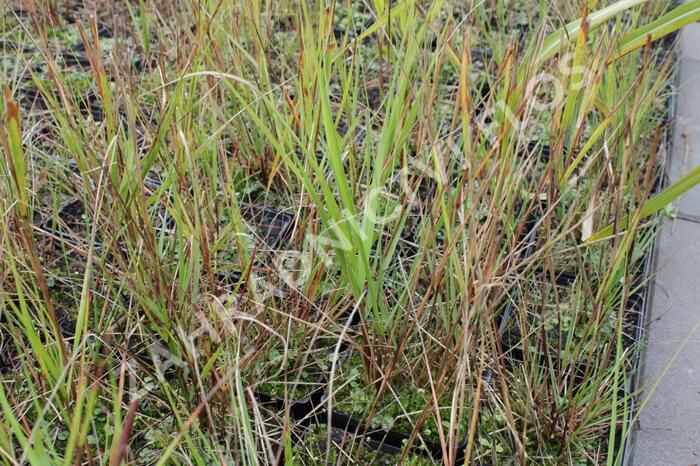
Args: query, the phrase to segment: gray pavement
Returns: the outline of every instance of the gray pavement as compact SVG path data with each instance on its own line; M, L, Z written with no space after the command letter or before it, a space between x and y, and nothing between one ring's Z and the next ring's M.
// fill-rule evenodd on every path
M700 330L696 330L700 323L700 187L695 187L676 203L678 219L664 221L657 245L656 274L648 319L647 344L638 385L647 387L643 398L650 397L635 429L631 464L635 466L700 466ZM689 26L681 35L681 49L678 106L669 171L671 181L676 180L690 169L700 164L700 24L696 23Z

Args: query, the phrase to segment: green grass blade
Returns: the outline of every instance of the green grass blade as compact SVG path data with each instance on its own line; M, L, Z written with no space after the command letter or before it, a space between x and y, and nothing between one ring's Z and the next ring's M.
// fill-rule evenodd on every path
M660 211L672 202L677 199L692 188L700 183L700 166L697 166L672 185L650 199L642 206L639 212L640 219L646 218ZM584 243L591 243L605 238L610 236L614 233L615 225L611 224L586 239ZM624 218L620 227L621 229L627 228L628 218Z
M631 52L644 46L647 42L657 40L686 26L700 20L700 0L693 0L678 7L665 15L654 21L625 35L620 41L619 46L619 51L608 61L614 61Z
M580 19L569 23L552 34L545 39L541 50L537 58L538 63L554 56L561 48L565 44L575 39L582 26ZM589 23L589 30L596 29L609 20L629 9L647 2L649 0L622 0L609 6L589 15L588 19Z

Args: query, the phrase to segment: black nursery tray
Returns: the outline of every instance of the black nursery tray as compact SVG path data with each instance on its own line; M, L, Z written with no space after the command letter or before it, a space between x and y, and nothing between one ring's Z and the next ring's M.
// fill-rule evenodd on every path
M655 242L650 247L643 256L637 273L632 279L632 288L634 292L629 295L625 304L627 309L624 325L624 346L628 347L635 343L642 341L646 322L647 308L651 291L650 285L655 254ZM621 451L621 455L618 459L618 464L626 464L632 445L632 437L629 433L635 421L635 398L630 396L635 392L641 356L641 351L636 351L633 355L628 368L628 376L620 390L620 396L628 399L627 417L623 425L618 426L616 451ZM513 318L513 300L506 305L499 327L499 337L504 355L509 363L522 363L524 357L522 345L512 345L505 336L505 330L509 324L508 321ZM665 149L670 146L672 125L675 118L676 102L673 90L669 88L669 96L659 124L663 131L661 145ZM663 52L661 59L665 60L670 56L673 60L677 52L675 45L678 33L669 36L660 46ZM574 389L583 383L587 368L584 362L569 368L569 375L573 375ZM559 271L556 275L555 281L563 286L575 282L576 276L568 271ZM662 168L666 162L664 156L659 162L660 174L655 186L654 194L660 193L664 187L665 181ZM549 361L555 368L560 367L557 360L542 353L532 355L545 364ZM678 74L675 70L671 87L677 84ZM659 214L655 214L652 220L658 220ZM651 228L655 229L659 226L654 222ZM665 150L661 155L665 156Z

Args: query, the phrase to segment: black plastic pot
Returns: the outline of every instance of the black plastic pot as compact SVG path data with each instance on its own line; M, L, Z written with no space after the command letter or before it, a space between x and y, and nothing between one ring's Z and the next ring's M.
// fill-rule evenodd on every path
M2 328L0 328L0 374L7 373L15 369L15 351L14 346L12 343L10 334Z
M324 395L326 390L325 386L321 386L310 394L304 397L297 399L287 399L264 392L254 392L256 399L264 405L269 405L280 411L289 406L291 418L301 426L307 426L314 422L314 420L323 411L322 407Z
M279 211L254 203L244 203L241 207L241 214L245 221L251 225L255 231L257 236L271 249L277 249L287 237L293 218L292 214L283 211Z
M388 453L397 455L403 453L405 447L405 443L410 439L410 434L403 433L392 429L386 430L367 427L367 423L342 413L333 411L330 417L330 426L352 434L358 436L365 438L371 441L370 446ZM436 460L442 459L442 451L439 444L428 442L424 443L425 448L414 446L410 453L412 455L429 456Z
M281 410L288 404L291 416L294 421L297 434L295 438L299 441L303 441L303 430L313 425L320 425L339 430L355 437L361 438L365 441L368 448L378 450L388 454L397 455L404 453L406 442L411 438L411 433L393 429L383 429L371 427L365 420L335 410L329 413L325 404L326 392L318 391L307 397L297 400L285 400L279 397L273 397L265 393L256 393L256 398L264 404L272 404L276 409ZM443 458L442 447L437 443L425 440L419 444L414 445L408 453L409 455L428 457L439 463ZM455 464L463 464L468 441L468 434L457 447Z
M637 320L638 316L643 316L643 308L646 304L645 296L647 292L646 287L650 277L649 262L653 253L652 247L637 264L635 268L640 271L631 278L631 292L625 304L627 311L625 324L626 328L634 328L636 332L639 327ZM523 362L525 357L521 341L514 341L508 334L509 327L513 322L513 310L515 303L515 298L508 300L500 317L498 331L499 339L502 349L502 353L507 362ZM573 284L577 278L576 274L569 270L556 270L548 273L543 279L543 283L552 280L556 287L564 288ZM562 363L545 350L529 356L541 362L542 367L549 365L556 368L562 368ZM583 378L589 370L587 363L581 363L572 369L572 365L568 365L569 375L573 375L575 389L583 382ZM660 177L655 186L654 193L660 192L664 183ZM625 340L626 347L639 340L638 338ZM544 271L541 267L535 270L535 275L543 275ZM595 281L589 284L593 289L598 288ZM530 248L535 246L531 243Z
M573 389L576 390L584 381L585 375L593 369L589 363L583 362L575 364L563 364L555 353L546 349L534 353L530 352L527 358L523 346L529 339L522 339L516 328L515 335L511 334L509 326L513 323L513 314L514 300L510 300L505 307L499 326L499 339L503 357L508 364L521 363L527 359L534 360L543 367L552 367L559 372L566 368L565 378L573 381ZM631 293L626 301L627 317L631 319L639 315L645 302L643 294L637 293ZM554 281L557 286L565 287L571 285L577 277L569 272L556 273ZM626 327L636 327L636 322L628 321ZM615 351L610 356L615 357Z
M66 256L79 262L85 261L76 249L85 248L90 241L87 221L85 216L90 214L86 211L84 203L80 197L74 196L64 201L58 208L55 215L43 218L35 217L34 222L37 228L37 235L42 236L46 243L59 250L66 249ZM101 250L103 246L101 237L99 233L92 244L96 250Z
M18 372L21 370L15 345L9 332L5 327L6 323L5 319L12 308L10 303L6 303L6 311L5 315L0 315L0 346L0 374L12 372ZM63 307L55 306L55 313L59 329L63 338L71 338L75 335L76 321ZM11 305L19 306L18 300L13 297ZM25 340L24 344L28 346L29 342ZM50 287L50 291L54 290L55 286Z
M255 392L256 399L264 405L270 405L280 412L288 406L290 415L295 422L294 428L297 432L297 440L303 439L303 433L298 433L313 425L327 426L366 440L368 447L392 454L401 454L404 450L406 440L407 442L411 435L391 429L387 430L369 427L365 421L338 411L328 412L326 403L327 389L324 387L303 398L296 400L286 400L281 397L272 396L267 393ZM442 455L440 445L425 441L424 447L414 446L409 454L414 455L429 456L436 460L440 460ZM466 442L460 445L459 450L463 451L466 446Z

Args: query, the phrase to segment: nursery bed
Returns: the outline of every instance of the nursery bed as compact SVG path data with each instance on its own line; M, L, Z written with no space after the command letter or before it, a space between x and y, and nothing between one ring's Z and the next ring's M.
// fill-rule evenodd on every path
M189 2L112 4L104 0L24 7L12 0L2 9L0 49L9 52L0 72L9 85L2 98L0 193L0 387L2 463L53 463L182 461L193 464L397 464L402 456L406 465L600 464L627 459L631 424L638 410L633 399L653 263L656 218L644 218L635 236L624 234L587 242L640 211L664 183L652 184L673 116L673 85L667 85L675 42L666 37L660 49L639 44L618 58L619 42L669 11L660 2L639 2L604 19L575 0L466 2ZM584 334L594 317L604 324ZM588 15L587 29L574 22ZM594 74L578 73L577 62Z

